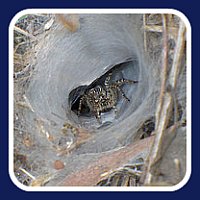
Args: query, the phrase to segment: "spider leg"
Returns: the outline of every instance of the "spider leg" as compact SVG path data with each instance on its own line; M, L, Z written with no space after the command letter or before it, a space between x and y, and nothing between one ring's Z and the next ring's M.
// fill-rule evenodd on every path
M113 108L115 113L115 118L117 115L118 111L115 105L111 108Z
M78 112L78 116L80 116L82 105L82 103L84 99L83 95L80 99L79 103Z
M106 78L104 84L107 90L109 88L109 84L112 74L112 72L110 72Z
M101 118L101 114L99 110L97 110L95 114L95 116L99 124L102 124Z
M129 103L130 101L131 100L127 97L126 96L124 92L120 87L116 86L116 87L119 92L120 94L121 92L122 97L124 97Z
M121 86L124 84L131 84L138 83L138 81L137 81L126 79L122 78L124 79L117 80L115 83L116 85L120 87Z

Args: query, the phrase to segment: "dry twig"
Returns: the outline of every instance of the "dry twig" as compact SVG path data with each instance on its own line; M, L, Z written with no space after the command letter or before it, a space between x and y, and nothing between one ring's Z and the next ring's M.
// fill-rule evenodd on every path
M16 26L14 26L14 30L26 36L32 38L30 39L36 40L36 37L29 33Z
M158 107L157 106L156 119L156 125L155 134L156 132L155 140L148 158L146 164L146 170L144 176L144 183L145 185L149 185L152 183L153 169L155 165L162 156L163 150L164 142L163 138L166 133L166 127L169 120L170 114L170 112L172 108L172 97L171 92L167 92L166 90L167 72L167 51L168 53L167 44L167 19L166 15L162 15L163 21L163 49L164 47L163 54L163 60L162 79L161 88ZM184 35L185 33L185 28L183 22L180 22L180 25L178 34L178 38L175 51L175 55L171 72L168 78L169 78L171 86L173 91L175 90L178 77L180 69L180 65L183 54L185 39ZM173 133L174 135L174 130Z

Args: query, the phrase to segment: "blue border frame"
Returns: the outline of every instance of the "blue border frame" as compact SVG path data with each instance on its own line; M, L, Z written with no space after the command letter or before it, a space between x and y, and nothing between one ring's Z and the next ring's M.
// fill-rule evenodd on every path
M27 199L43 199L76 198L82 198L86 197L93 198L100 197L98 198L110 197L125 198L130 195L135 198L146 199L174 199L187 198L198 194L198 186L200 175L199 171L200 167L200 158L199 154L200 150L200 130L199 128L200 94L198 86L200 86L200 58L199 54L200 50L200 29L198 16L199 12L199 6L197 5L197 1L193 0L188 1L184 0L153 1L151 0L125 1L107 1L103 0L99 1L70 1L66 2L62 1L55 1L19 0L17 1L7 1L2 7L2 12L0 12L1 20L0 26L1 26L0 42L1 46L1 56L0 88L1 93L0 114L1 117L0 122L0 166L0 190L2 195L8 199L14 198ZM192 104L192 154L192 174L188 183L180 190L173 192L105 192L90 192L85 193L81 192L56 192L25 192L17 188L12 182L9 177L8 170L8 29L9 23L13 16L19 11L28 8L171 8L176 9L184 13L188 18L192 27Z

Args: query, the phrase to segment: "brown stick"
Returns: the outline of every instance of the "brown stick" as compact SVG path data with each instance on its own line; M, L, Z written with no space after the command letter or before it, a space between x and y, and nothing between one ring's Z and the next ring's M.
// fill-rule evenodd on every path
M94 186L100 181L102 177L101 176L107 172L111 171L125 164L131 159L138 155L139 153L144 152L149 150L151 145L152 145L153 140L153 136L148 138L144 139L120 149L112 152L108 152L103 154L98 160L93 163L91 163L85 168L78 172L72 174L66 177L64 181L58 185L63 186Z

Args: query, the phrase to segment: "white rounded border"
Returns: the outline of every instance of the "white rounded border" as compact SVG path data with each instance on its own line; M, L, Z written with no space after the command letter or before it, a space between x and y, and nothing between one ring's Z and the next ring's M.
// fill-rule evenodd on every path
M16 186L23 190L28 191L135 191L171 191L175 191L181 188L187 184L191 175L191 127L191 70L192 66L191 57L191 26L186 16L181 12L177 10L173 9L26 9L17 13L12 19L9 26L9 174L11 179ZM56 186L34 187L29 187L22 184L18 181L14 174L13 167L13 163L14 139L13 135L14 121L14 108L13 101L14 103L13 91L14 87L13 74L13 34L14 26L17 20L24 15L29 14L33 14L35 13L63 13L74 14L72 13L81 14L147 14L151 13L160 14L172 14L176 15L182 19L185 24L187 31L186 30L187 50L187 100L187 119L186 150L187 154L186 157L187 161L185 177L177 185L171 186L153 186L129 187L85 187L87 186L82 187Z

